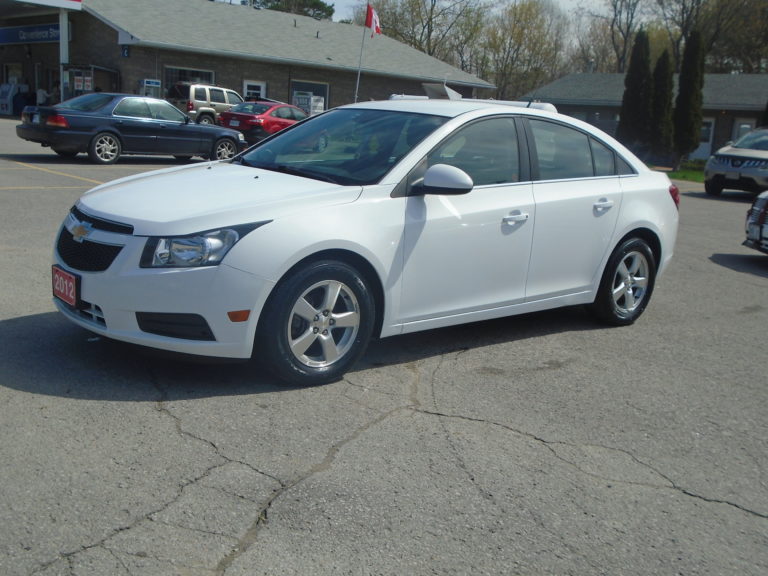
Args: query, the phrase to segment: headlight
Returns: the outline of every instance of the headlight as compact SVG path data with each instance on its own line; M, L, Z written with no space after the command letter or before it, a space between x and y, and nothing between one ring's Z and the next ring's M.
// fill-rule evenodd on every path
M181 268L211 266L218 265L233 246L250 231L268 222L261 222L252 224L214 230L186 236L172 237L148 237L142 256L140 264L141 268Z

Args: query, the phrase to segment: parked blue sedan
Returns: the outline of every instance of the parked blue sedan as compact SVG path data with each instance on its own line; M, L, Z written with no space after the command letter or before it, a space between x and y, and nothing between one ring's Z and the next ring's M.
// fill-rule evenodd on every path
M52 106L27 106L22 111L22 123L16 127L16 134L22 139L39 143L64 157L72 157L85 151L93 163L104 164L114 163L124 154L159 155L171 155L179 159L188 159L195 156L216 160L229 159L247 146L242 133L223 127L193 124L187 116L165 100L126 94L96 92L82 95Z

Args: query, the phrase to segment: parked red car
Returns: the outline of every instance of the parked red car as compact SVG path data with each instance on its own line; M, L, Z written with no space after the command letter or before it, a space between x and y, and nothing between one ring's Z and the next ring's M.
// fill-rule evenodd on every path
M219 120L220 125L241 131L250 145L299 121L304 119L308 116L304 110L290 104L268 101L257 101L255 102L244 102L233 107L228 111L220 113Z

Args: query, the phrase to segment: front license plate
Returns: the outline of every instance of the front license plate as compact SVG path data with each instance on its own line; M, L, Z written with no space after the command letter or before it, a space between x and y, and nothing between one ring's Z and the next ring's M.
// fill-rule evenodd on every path
M56 266L52 266L52 281L53 295L70 306L77 308L79 291L79 277L68 272Z
M740 176L741 175L737 172L728 172L725 174L725 178L729 180L739 180Z
M760 239L760 228L758 225L750 224L748 227L748 239L756 241Z
M230 126L239 126L239 124L240 124L238 120L231 120L230 122Z

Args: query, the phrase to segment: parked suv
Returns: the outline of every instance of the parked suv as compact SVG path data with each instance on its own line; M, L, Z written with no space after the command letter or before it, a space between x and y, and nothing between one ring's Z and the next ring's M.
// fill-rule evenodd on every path
M215 86L183 82L179 82L170 87L167 99L179 109L186 112L193 121L202 124L216 124L220 113L229 109L233 106L244 101L238 93L232 90Z
M730 143L719 150L709 158L705 166L705 190L708 195L719 195L723 189L731 189L759 193L768 189L768 126L754 130L746 134L734 143Z

